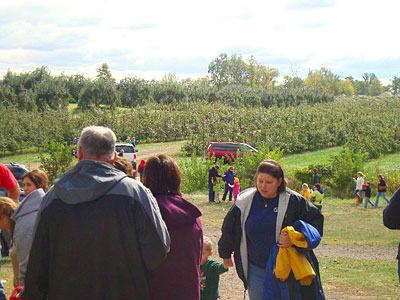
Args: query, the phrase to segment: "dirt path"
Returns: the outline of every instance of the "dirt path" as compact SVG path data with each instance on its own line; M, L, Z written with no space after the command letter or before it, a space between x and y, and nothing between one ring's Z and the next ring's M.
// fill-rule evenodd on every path
M139 163L141 159L146 159L151 156L163 153L166 154L167 154L179 151L181 148L181 146L180 145L176 145L174 146L170 146L166 147L156 148L145 149L141 150L139 145L138 149L137 158L138 163Z
M322 258L338 258L361 259L370 260L393 261L395 264L395 258L397 254L397 247L345 245L331 245L321 244L315 251L316 256ZM238 277L234 268L233 268L221 276L220 289L221 300L243 300L243 285L241 281ZM378 299L369 297L371 295L365 295L362 290L355 290L349 291L333 286L324 285L323 282L324 292L327 300L353 300ZM222 262L218 255L217 245L221 232L218 228L204 228L204 234L210 238L214 245L214 254L212 258L217 261ZM246 299L249 299L247 294Z

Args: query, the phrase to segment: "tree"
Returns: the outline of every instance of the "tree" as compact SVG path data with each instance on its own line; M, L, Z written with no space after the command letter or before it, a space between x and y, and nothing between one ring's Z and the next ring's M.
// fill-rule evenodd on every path
M390 86L391 90L395 96L396 95L400 92L400 77L393 76L395 77L391 80L392 84Z
M303 79L297 76L284 76L284 84L283 84L286 89L299 89L304 87L305 85L305 83Z
M228 55L225 53L221 53L218 57L209 64L208 71L211 77L211 82L217 86L219 88L229 83L229 62Z
M107 63L103 63L102 66L96 69L97 73L97 77L100 78L107 78L113 81L115 81L115 80L112 76L111 71L110 71Z
M371 81L368 89L369 95L374 96L380 95L381 94L383 89L382 85L380 81L377 77L374 77Z
M355 89L352 82L350 78L346 78L345 80L341 81L342 91L346 96L353 96L355 93Z

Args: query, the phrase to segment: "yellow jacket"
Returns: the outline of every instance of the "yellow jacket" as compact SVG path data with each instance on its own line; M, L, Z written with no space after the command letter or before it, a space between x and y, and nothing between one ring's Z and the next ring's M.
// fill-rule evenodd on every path
M305 286L309 286L316 275L311 265L307 259L306 255L297 251L297 249L291 246L292 247L284 248L280 247L277 255L275 271L275 276L281 280L281 281L285 281L288 277L292 270L296 280L299 280L301 285ZM287 232L293 245L302 248L307 248L307 242L303 233L295 231L292 226L287 226L280 232Z
M310 195L310 189L308 188L305 190L302 189L300 194L306 199L309 200L311 199L309 199Z

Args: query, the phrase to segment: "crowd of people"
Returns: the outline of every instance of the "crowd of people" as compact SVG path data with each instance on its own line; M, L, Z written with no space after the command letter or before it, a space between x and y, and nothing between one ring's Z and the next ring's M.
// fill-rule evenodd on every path
M325 299L320 277L318 261L313 251L319 244L323 233L324 217L321 212L323 195L318 172L313 170L312 193L307 184L303 184L301 195L289 189L282 167L278 162L270 159L262 162L257 167L253 187L240 192L239 179L233 166L229 166L224 174L218 175L220 167L216 164L208 171L209 202L217 202L219 189L223 183L222 201L232 201L232 206L223 220L222 234L218 242L218 253L224 263L213 261L214 248L211 239L203 235L200 210L184 198L181 192L182 174L176 162L168 155L160 154L141 161L138 170L141 180L136 180L137 174L129 160L115 154L116 135L107 127L91 126L83 129L77 144L78 163L62 175L49 190L47 176L43 171L33 170L23 175L23 187L26 197L18 204L19 186L12 174L6 167L0 164L0 185L10 192L8 197L0 197L0 228L11 231L14 245L11 252L14 274L14 283L24 300L49 299L157 299L218 300L220 276L234 266L251 300L278 299L299 299L316 300ZM399 230L400 191L398 191L384 212L385 226ZM377 202L380 196L387 199L383 188L378 188ZM357 193L368 197L368 191L362 187ZM0 280L0 300L6 299ZM386 187L383 176L379 174L379 185Z

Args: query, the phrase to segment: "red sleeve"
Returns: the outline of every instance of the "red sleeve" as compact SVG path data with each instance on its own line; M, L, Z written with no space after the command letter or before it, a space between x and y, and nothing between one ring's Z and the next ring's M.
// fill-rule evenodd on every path
M17 182L17 181L12 173L7 167L0 163L0 188L3 187L8 191L10 191L16 186Z

